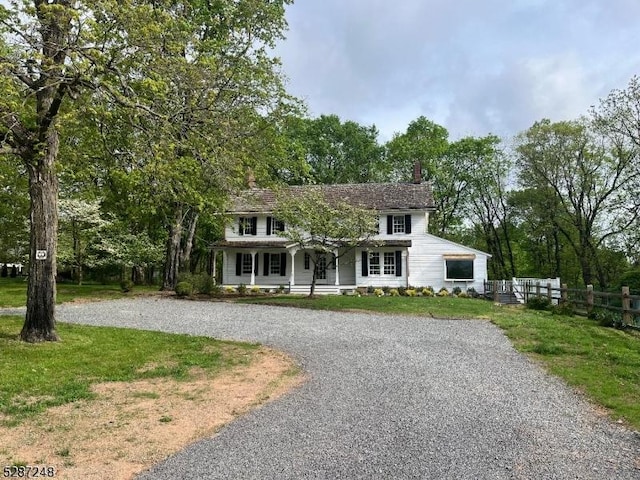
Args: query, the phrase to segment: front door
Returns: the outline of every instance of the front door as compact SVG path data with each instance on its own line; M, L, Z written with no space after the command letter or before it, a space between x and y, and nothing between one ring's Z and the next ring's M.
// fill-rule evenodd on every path
M327 265L326 256L322 255L318 259L316 275L316 283L322 285L327 285Z

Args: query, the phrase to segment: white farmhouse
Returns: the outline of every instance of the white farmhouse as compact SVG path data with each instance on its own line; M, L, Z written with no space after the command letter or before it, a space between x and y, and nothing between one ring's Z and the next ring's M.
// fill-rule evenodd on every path
M315 293L336 293L361 287L420 287L431 286L437 289L459 287L463 290L472 287L479 293L483 292L489 254L438 237L429 233L429 215L435 210L430 183L421 183L418 176L414 183L352 184L301 186L286 187L285 193L294 197L311 188L321 189L327 200L341 200L378 212L380 234L347 252L337 249L334 257L330 254L320 259ZM284 286L292 292L308 294L312 280L313 266L309 252L279 235L287 226L271 215L277 203L274 192L268 189L252 188L233 198L228 213L233 220L226 228L224 241L217 243L213 253L222 252L223 258L222 284L226 286L244 285L265 288Z

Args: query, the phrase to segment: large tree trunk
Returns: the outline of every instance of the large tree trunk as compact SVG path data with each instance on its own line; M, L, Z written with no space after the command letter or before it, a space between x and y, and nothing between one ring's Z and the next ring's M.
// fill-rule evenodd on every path
M30 221L31 225L29 270L26 319L20 335L23 340L29 342L54 341L59 339L55 331L56 271L56 257L58 217L57 210L58 184L54 165L59 145L58 134L55 128L50 128L47 137L47 143L45 152L34 151L32 161L27 162L30 185ZM46 259L41 259L42 253L37 256L37 252L46 252Z
M191 262L191 255L193 247L195 233L199 217L199 213L194 212L191 216L187 232L187 237L184 243L180 256L180 263L182 270L186 271L191 270L190 264Z
M174 217L169 229L169 234L167 244L162 287L161 290L175 290L180 266L180 246L182 234L182 226L183 220L182 207L177 205L174 212Z

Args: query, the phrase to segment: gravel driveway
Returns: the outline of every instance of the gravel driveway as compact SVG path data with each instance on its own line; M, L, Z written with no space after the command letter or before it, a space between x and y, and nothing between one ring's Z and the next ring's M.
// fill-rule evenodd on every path
M336 479L368 478L419 479L640 479L640 436L597 415L592 407L572 391L514 350L498 328L485 321L440 320L398 316L310 311L283 307L196 302L149 298L63 306L57 308L60 321L99 325L114 325L260 342L294 354L310 379L295 391L236 420L213 438L202 440L141 475L139 479L290 479L309 478Z

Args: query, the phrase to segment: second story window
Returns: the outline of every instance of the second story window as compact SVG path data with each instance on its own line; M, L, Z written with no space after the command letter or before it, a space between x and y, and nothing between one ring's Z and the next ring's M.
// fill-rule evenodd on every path
M266 234L269 235L275 234L275 232L284 232L285 228L284 222L276 219L272 217L267 217L266 220L267 223L266 228Z
M239 217L239 221L238 225L239 229L239 235L257 235L257 217Z
M405 233L405 217L403 216L393 216L393 233Z
M405 215L387 215L387 225L386 234L390 235L397 234L410 234L412 229L412 216L409 214Z

